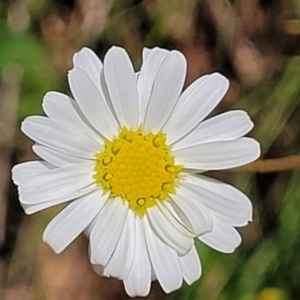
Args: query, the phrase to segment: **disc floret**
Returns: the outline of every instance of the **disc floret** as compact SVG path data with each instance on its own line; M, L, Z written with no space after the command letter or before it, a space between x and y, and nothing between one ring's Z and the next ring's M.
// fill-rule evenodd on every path
M143 216L148 208L156 205L156 201L161 201L166 199L170 193L176 194L175 185L183 166L175 165L174 157L170 153L170 147L166 145L166 135L161 132L157 134L149 133L144 136L141 130L134 131L124 128L120 131L119 136L110 141L106 141L104 147L104 151L96 154L97 163L96 164L94 177L98 183L103 187L105 192L110 192L110 198L120 197L129 202L130 208L134 210L138 215Z

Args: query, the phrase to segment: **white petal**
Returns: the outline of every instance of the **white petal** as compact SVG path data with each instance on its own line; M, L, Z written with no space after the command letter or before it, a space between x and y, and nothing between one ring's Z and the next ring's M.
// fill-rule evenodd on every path
M111 275L107 274L106 267L101 265L95 265L93 264L91 265L93 269L98 275L102 277L106 277L109 278L110 276Z
M231 141L222 141L196 145L173 151L177 164L182 165L186 168L190 169L207 170L219 170L233 168L249 163L257 159L260 154L260 146L258 142L251 138L242 138Z
M223 76L215 72L214 74L201 77L194 82L182 93L172 114L166 125L164 126L163 131L168 133L168 144L171 144L178 140L196 127L219 103L227 92L229 85L229 81Z
M61 168L57 168L45 171L31 177L20 184L19 189L20 202L23 204L33 205L59 198L63 198L67 201L81 196L81 189L82 189L90 185L95 181L92 177L94 164L87 163L80 165L71 165Z
M24 181L31 177L43 172L54 168L55 167L45 161L41 161L37 160L38 161L34 161L24 162L14 166L12 170L12 178L15 184L19 185Z
M155 79L160 66L163 61L170 52L166 50L158 48L151 49L143 48L143 62L139 76L138 75L137 88L139 97L140 109L139 116L140 114L140 124L144 121L146 110L148 105L152 90Z
M69 84L73 95L77 102L81 110L85 116L88 120L100 134L108 139L110 139L118 133L117 128L117 124L110 110L106 101L103 97L99 89L85 72L85 71L80 68L75 67L69 72L68 76L69 80Z
M180 288L182 284L182 276L181 269L177 252L173 249L168 246L161 241L152 230L146 218L143 218L145 231L146 242L150 258L156 277L164 291L167 293L169 293Z
M179 259L183 275L183 277L186 283L190 285L200 278L202 273L202 271L200 259L196 250L195 246L193 246L189 252L185 255L183 256L179 256Z
M102 70L103 66L101 61L100 60L97 56L91 49L84 47L79 52L75 53L73 57L73 61L74 67L78 67L84 70L94 82L97 87L100 87L100 74Z
M164 50L166 49L158 48L159 47L152 48L154 49L144 47L142 53L142 61L145 62L147 58L148 58L152 51L157 49L165 51Z
M134 70L128 55L124 49L117 47L112 47L105 56L104 61L104 73L105 79L111 100L116 114L121 125L134 130L138 128L139 124L138 115L139 115L137 90L136 83L136 78Z
M181 185L186 187L190 192L194 194L194 199L196 199L210 209L211 213L217 216L217 217L234 226L245 226L252 218L252 205L248 197L232 186L205 176L198 175L198 176L191 175L187 176L185 181L182 181Z
M47 162L57 167L61 167L66 166L72 164L81 164L87 162L87 160L82 158L66 154L57 150L52 149L44 146L43 145L35 144L32 148L35 153L41 158Z
M67 197L60 197L53 200L51 200L44 202L39 202L36 204L27 204L21 203L22 206L25 211L26 214L32 214L45 209L70 201L72 199L75 201L79 200L86 195L96 190L97 189L99 189L95 183L91 185L81 189L80 191L80 195L78 198L78 192L71 194ZM41 201L43 200L42 198Z
M185 254L189 251L193 244L193 239L194 235L190 234L170 213L167 209L163 209L163 207L155 206L147 209L147 214L149 218L150 224L154 232L168 245L181 254Z
M43 241L49 245L57 254L63 251L79 234L83 232L88 225L95 217L102 207L107 199L107 196L103 196L99 190L95 190L94 192L86 196L81 199L72 202L65 208L49 223L44 232L43 237Z
M132 267L130 271L128 276L124 280L124 286L127 293L130 297L135 297L137 296L144 297L148 295L150 290L151 284L151 266L145 240L144 225L142 220L138 217L135 218L136 222L136 252Z
M110 97L107 85L105 79L104 75L104 71L103 69L100 75L100 82L101 88L103 95L104 99L105 99L110 110L114 118L120 127L122 125L120 124L114 108Z
M136 218L135 214L132 210L128 210L127 218L126 219L123 230L121 234L120 239L113 254L106 267L106 271L110 276L115 277L119 279L123 279L127 277L132 266L135 256L136 252L136 227L135 229L136 223L135 218Z
M186 217L188 224L186 224L191 231L197 236L204 233L212 231L213 227L213 220L210 211L199 201L194 201L194 194L191 193L188 188L184 188L186 187L182 185L177 190L177 195L171 195L171 197L174 202Z
M152 263L151 266L151 281L153 281L157 280L156 275L153 268Z
M71 128L71 131L81 131L95 139L97 141L102 141L101 136L95 132L90 124L81 111L77 103L70 97L61 93L55 92L49 92L44 96L43 103L43 109L46 114L54 123L58 123L59 126L64 126L66 129Z
M199 239L210 247L220 252L227 253L232 253L240 244L242 240L240 235L235 228L221 221L216 218L214 221L215 226L213 231L209 233L207 233L197 238L199 238Z
M177 150L183 148L194 145L207 143L221 141L226 141L238 139L246 134L253 128L253 124L246 112L238 110L223 113L217 116L211 118L205 121L198 125L195 129L173 145L173 150Z
M161 205L170 212L170 213L175 219L180 224L190 232L192 236L195 236L195 234L190 221L184 213L178 206L174 201L170 200L166 201L163 201L163 203Z
M171 114L175 106L184 84L186 73L186 61L184 56L179 51L171 51L163 61L160 66L157 72L147 109L144 124L144 132L146 133L150 132L156 133L161 130L161 129Z
M109 199L99 214L90 235L91 247L91 260L92 264L100 264L105 266L109 260L115 249L120 238L124 224L128 211L128 202L122 203L122 201L119 197L115 199Z
M102 147L103 146L90 137L83 132L77 131L73 132L68 130L64 128L59 127L48 118L46 117L37 116L26 118L22 125L22 131L30 138L38 143L71 155L81 157L94 159L94 153L101 151Z

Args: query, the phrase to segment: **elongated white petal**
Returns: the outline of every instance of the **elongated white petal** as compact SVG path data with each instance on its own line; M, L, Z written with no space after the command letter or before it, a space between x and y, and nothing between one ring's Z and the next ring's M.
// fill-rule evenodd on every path
M79 60L79 56L74 59L73 58L74 63L74 67L77 67L83 69L92 80L99 90L103 99L106 103L108 107L110 112L114 118L115 121L118 122L117 118L114 111L108 91L106 83L104 77L103 67L102 63L99 59L93 52L94 51L89 51L93 53L93 57L88 54L90 53L83 53L82 57L80 57L80 62ZM85 56L90 56L86 61Z
M104 74L110 97L116 114L120 124L134 130L138 129L139 123L138 113L139 114L137 89L136 84L136 78L134 70L130 60L125 50L118 47L112 47L105 56L104 63Z
M98 143L93 139L84 133L80 132L73 132L68 130L64 128L59 127L48 118L35 116L26 118L22 125L22 131L29 137L38 143L71 155L76 156L87 158L94 158L94 154L100 150L101 150L101 144Z
M122 127L122 123L121 125L120 123L117 116L111 100L108 89L105 79L104 72L104 70L103 69L100 75L100 82L101 88L103 95L104 99L105 99L108 106L115 120L118 124L118 126Z
M231 253L240 245L241 241L241 237L237 230L230 225L223 222L222 222L216 218L215 218L214 222L215 226L213 231L209 233L207 233L197 238L199 238L199 239L210 247L220 252L227 253Z
M246 195L230 185L202 175L188 175L181 185L187 188L193 196L191 199L195 199L205 205L212 213L225 222L234 226L245 226L248 222L252 220L252 205Z
M43 241L47 243L57 254L63 251L88 225L95 217L102 207L107 199L107 195L103 195L99 190L95 190L95 191L79 200L74 201L65 208L49 223L44 232L43 237Z
M94 164L86 163L79 166L75 165L71 165L61 168L57 168L45 171L36 175L35 175L24 181L19 186L19 190L20 202L23 204L36 204L52 200L63 197L67 201L79 197L82 189L92 184L95 181L92 177Z
M193 246L189 252L185 255L183 256L179 256L179 261L181 266L183 277L186 283L190 285L201 277L202 271L202 269L200 259L196 250L195 246Z
M190 224L186 224L189 228L196 236L212 231L213 227L213 220L210 211L199 201L197 202L193 200L194 195L190 193L188 189L183 186L179 186L181 187L177 189L177 194L171 196L174 203L175 205L176 203L175 210L177 205L179 209L180 209L185 216L189 223Z
M182 274L178 256L177 252L173 249L168 246L159 239L153 231L146 217L143 220L145 230L146 242L150 258L156 277L164 291L167 293L169 293L181 287L182 281Z
M139 111L140 123L144 122L145 115L156 77L158 71L163 61L167 56L170 52L166 50L158 48L151 49L143 48L143 62L139 76L138 75L137 87L139 98L139 105L140 103Z
M92 264L92 267L95 272L100 276L109 278L110 276L107 272L107 270L105 266Z
M43 172L54 168L54 166L48 163L48 162L36 160L37 161L32 161L21 163L17 165L14 166L12 170L12 178L15 184L19 185L24 181L31 177Z
M65 127L66 129L71 128L70 130L75 132L80 131L92 137L97 141L102 141L101 136L95 132L93 128L80 109L76 101L75 101L70 97L64 94L56 92L49 92L44 96L43 103L43 109L46 114L51 120L53 122Z
M203 144L188 147L172 151L179 165L184 165L185 168L203 170L219 170L233 168L249 163L257 159L260 154L260 147L258 142L250 138L243 138L231 141L222 141Z
M106 265L110 258L112 254L115 250L121 235L126 217L128 213L128 204L126 201L124 204L120 198L114 199L109 199L106 204L103 208L98 216L90 235L91 245L91 262L94 264Z
M151 281L153 281L157 280L156 275L153 268L152 263L151 266Z
M166 125L164 126L163 131L168 133L168 144L171 144L178 140L192 130L217 106L228 90L229 82L225 77L215 72L214 74L201 77L194 82L182 93L172 114Z
M167 209L164 209L164 212L156 206L147 209L147 214L149 218L150 224L155 233L168 245L181 254L185 254L189 251L193 244L193 235L188 232L168 211Z
M96 190L97 189L99 189L96 184L93 184L81 189L79 194L78 196L78 192L71 193L68 197L63 196L42 203L43 199L41 199L41 201L42 202L26 204L28 203L21 203L22 206L25 211L26 214L32 214L45 209L64 203L68 202L72 200L76 201L88 194Z
M117 124L108 106L108 105L99 89L85 72L85 71L80 68L75 68L70 71L68 75L69 83L72 93L80 108L85 116L94 127L100 134L108 139L110 139L117 134Z
M213 142L222 141L228 141L237 139L247 134L253 127L253 123L246 112L238 110L226 112L211 118L201 123L191 132L185 136L180 140L174 144L173 149L176 150L184 148L190 146Z
M149 293L151 285L151 265L148 252L146 245L143 220L138 217L135 218L136 224L135 228L136 230L136 252L132 267L128 275L124 280L124 286L126 291L129 296L134 297L138 296L143 297L147 296Z
M79 52L75 53L73 57L73 61L74 67L78 67L84 70L89 76L93 81L97 87L100 87L100 74L102 70L103 66L101 61L100 60L97 56L91 49L84 47Z
M47 162L57 167L61 167L66 166L72 164L78 164L87 162L87 160L82 158L66 154L57 150L46 147L42 145L35 144L32 148L35 153L41 158Z
M161 130L161 129L170 116L177 102L179 95L182 90L186 74L186 61L183 55L177 51L171 51L162 62L158 68L156 76L147 108L144 123L144 132L146 133L150 132L156 133Z
M153 48L154 49L144 47L142 53L142 61L145 62L147 58L148 58L151 52L157 49L158 50L166 51L164 50L166 49L162 49L157 47Z
M136 227L135 229L136 223L136 219L135 221L136 215L132 210L128 210L127 218L126 219L123 230L121 234L120 239L113 254L106 267L106 271L110 276L115 277L119 279L125 279L129 273L136 255Z

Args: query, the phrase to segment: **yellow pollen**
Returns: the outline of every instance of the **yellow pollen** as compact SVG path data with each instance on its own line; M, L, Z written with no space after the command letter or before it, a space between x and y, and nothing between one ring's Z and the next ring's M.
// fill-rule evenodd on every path
M171 154L170 148L166 144L166 135L161 132L157 134L149 133L144 136L140 130L134 132L123 127L118 136L111 141L106 141L104 145L104 150L96 154L96 162L94 178L98 184L102 186L105 192L110 192L110 198L120 197L124 201L128 201L130 208L138 215L142 217L148 208L156 205L158 201L162 201L166 199L170 193L176 194L175 185L183 166L175 165L174 157Z
M145 204L146 200L142 198L140 198L137 200L137 203L139 206L143 206Z
M107 174L104 176L105 180L109 181L113 176L112 174Z
M167 167L166 165L166 171L172 173L176 172L176 168L173 166L168 165Z
M153 143L154 147L158 147L157 148L162 144L162 140L161 137L157 136L153 139Z
M103 164L106 165L111 162L111 158L109 157L105 157L103 160Z

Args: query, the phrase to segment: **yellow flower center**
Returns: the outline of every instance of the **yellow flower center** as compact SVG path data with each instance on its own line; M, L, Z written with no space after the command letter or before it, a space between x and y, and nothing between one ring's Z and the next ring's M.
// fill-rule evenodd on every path
M134 210L138 215L143 216L148 208L156 205L156 201L161 201L166 199L169 193L175 193L175 184L181 170L182 166L175 165L174 157L170 153L170 148L166 144L166 135L163 133L143 135L141 131L133 131L123 128L118 136L111 141L106 141L104 147L104 151L96 154L97 163L96 164L94 177L98 184L102 186L106 192L110 191L110 198L120 197L129 202L130 208Z

